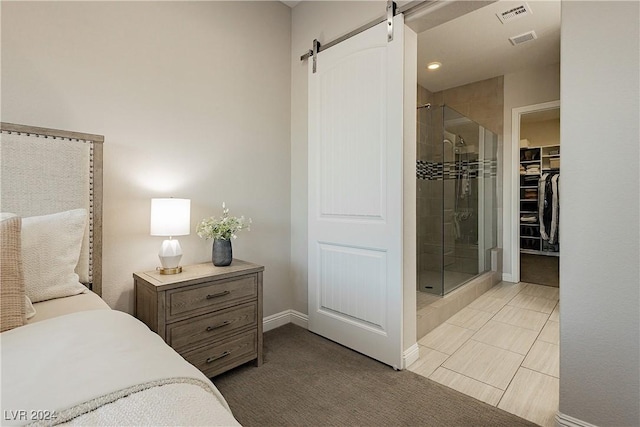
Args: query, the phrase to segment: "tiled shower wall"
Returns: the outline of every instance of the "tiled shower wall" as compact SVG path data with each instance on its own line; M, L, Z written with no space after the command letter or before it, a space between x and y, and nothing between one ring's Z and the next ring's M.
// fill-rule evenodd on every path
M503 131L503 76L497 77L433 93L418 84L418 106L429 102L433 107L430 112L418 110L418 130L417 156L418 160L438 163L455 161L451 146L443 147L442 109L436 108L444 104L464 115L497 135L501 136ZM453 222L456 180L449 179L443 181L419 179L417 184L418 226L418 270L443 272L443 269L474 274L477 273L477 249L460 241L456 244ZM477 205L477 197L470 202Z

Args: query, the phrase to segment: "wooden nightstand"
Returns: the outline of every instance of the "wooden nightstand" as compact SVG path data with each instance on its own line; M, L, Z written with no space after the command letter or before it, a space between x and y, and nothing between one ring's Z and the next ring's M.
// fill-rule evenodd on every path
M262 364L262 283L264 266L235 259L229 267L216 267L209 263L185 266L182 273L173 275L161 275L156 271L134 273L135 316L146 324L187 360L199 369L208 377L212 377L254 359L257 367Z

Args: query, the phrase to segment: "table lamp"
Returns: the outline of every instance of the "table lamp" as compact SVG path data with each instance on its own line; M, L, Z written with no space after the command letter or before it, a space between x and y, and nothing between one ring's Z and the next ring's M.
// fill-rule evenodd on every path
M151 201L151 210L150 233L153 236L168 236L169 239L164 240L158 254L162 267L158 267L160 274L176 274L182 272L182 268L179 264L182 254L182 250L178 240L172 237L177 236L190 235L190 199L166 198L153 198Z

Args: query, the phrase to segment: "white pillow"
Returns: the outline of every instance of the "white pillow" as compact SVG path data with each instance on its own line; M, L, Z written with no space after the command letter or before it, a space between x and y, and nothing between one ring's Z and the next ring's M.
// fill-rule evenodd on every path
M74 271L79 259L86 222L87 214L86 209L77 209L49 215L22 218L22 252L24 276L27 295L33 303L46 300L79 294L87 291L86 287L79 282L79 277Z

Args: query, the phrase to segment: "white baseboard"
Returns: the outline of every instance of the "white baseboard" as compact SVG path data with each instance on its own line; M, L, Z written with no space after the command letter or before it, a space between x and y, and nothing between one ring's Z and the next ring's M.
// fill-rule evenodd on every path
M290 314L291 310L285 310L285 311L269 316L263 318L263 333L289 323L291 323Z
M266 332L287 324L292 323L303 328L308 329L308 315L299 312L295 310L289 309L263 318L263 332ZM419 345L416 343L403 352L402 363L403 364L402 369L405 369L419 359Z
M567 415L562 413L559 410L556 415L556 422L558 426L567 427L597 427L594 425L589 423Z
M502 276L502 280L506 282L514 282L512 274L508 273L503 273Z
M289 309L263 318L263 332L266 332L289 323L292 323L301 327L308 329L308 316L295 310Z
M419 347L417 343L415 343L409 348L403 352L403 359L402 363L403 363L402 369L405 369L419 359Z
M291 309L290 312L291 323L292 323L303 328L308 329L308 315Z

